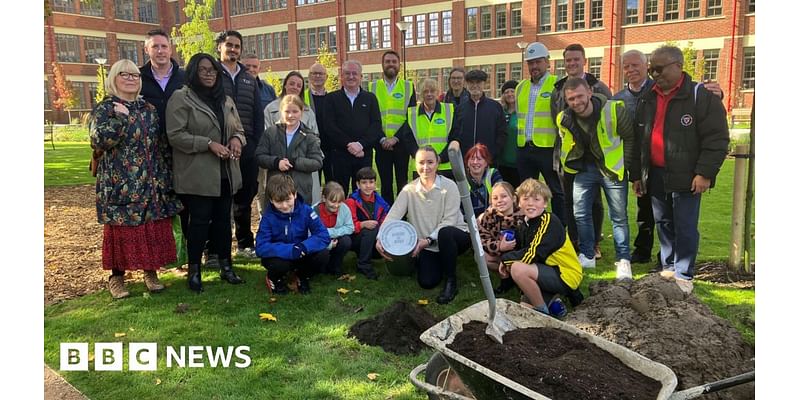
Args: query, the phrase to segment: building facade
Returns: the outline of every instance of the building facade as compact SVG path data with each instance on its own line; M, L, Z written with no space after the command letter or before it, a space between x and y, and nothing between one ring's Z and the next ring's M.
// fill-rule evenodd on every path
M262 61L262 72L268 69L281 78L289 71L298 70L305 76L316 58L318 48L324 43L336 54L339 64L348 59L357 59L364 64L364 82L380 77L380 59L383 52L391 48L404 55L409 76L437 79L445 91L448 73L453 67L480 68L488 73L487 96L496 97L505 79L527 79L520 46L535 41L543 42L551 51L551 72L564 75L563 48L572 43L581 43L586 50L587 70L599 77L615 91L624 85L620 55L631 48L648 54L668 41L682 48L689 48L702 66L704 79L719 81L725 93L725 104L728 109L751 107L755 88L755 0L397 0L217 0L210 26L216 32L234 28L244 36L243 53L256 53ZM81 100L77 111L88 111L93 104L97 83L97 59L106 59L109 66L120 58L130 58L140 65L147 61L143 48L144 33L156 27L168 31L186 21L183 9L186 0L107 0L88 2L77 0L51 0L53 13L45 21L45 118L65 123L66 113L51 112L52 60L58 60ZM397 22L406 22L407 30L401 33Z

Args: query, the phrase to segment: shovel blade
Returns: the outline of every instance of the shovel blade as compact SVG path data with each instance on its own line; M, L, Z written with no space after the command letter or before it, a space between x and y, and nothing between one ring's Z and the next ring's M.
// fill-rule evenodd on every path
M506 332L517 329L506 315L498 310L497 309L495 315L488 324L485 333L498 343L503 344L503 337Z

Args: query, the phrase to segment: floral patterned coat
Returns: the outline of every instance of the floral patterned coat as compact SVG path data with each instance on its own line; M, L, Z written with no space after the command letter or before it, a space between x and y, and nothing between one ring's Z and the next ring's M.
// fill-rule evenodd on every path
M105 224L133 226L174 216L182 207L172 188L171 152L166 136L160 133L158 115L154 106L144 101L141 97L134 101L127 101L115 96L108 96L93 109L90 130L90 143L96 154L100 154L97 170L96 193L96 204L98 223ZM114 111L114 101L126 106L130 112L127 116Z

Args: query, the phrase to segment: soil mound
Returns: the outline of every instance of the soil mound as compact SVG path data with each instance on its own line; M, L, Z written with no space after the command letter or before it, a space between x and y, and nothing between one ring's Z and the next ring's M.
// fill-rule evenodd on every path
M740 374L754 369L754 348L743 340L738 331L727 321L718 317L693 295L685 295L674 282L666 280L654 273L634 282L618 283L599 281L590 285L590 296L566 318L565 322L628 348L646 357L663 364L673 370L678 378L678 391ZM714 393L705 395L703 399L751 399L755 396L753 382Z
M413 354L418 354L420 350L427 347L419 338L422 333L440 321L420 306L398 301L381 313L370 318L359 321L349 328L348 336L354 337L361 343L374 346L380 346L385 351L400 355Z
M617 358L588 341L562 330L550 328L527 328L510 331L503 336L503 345L493 341L485 332L487 324L474 321L464 325L463 330L448 347L465 357L490 368L499 374L554 400L649 399L656 398L661 388L660 383L628 367Z

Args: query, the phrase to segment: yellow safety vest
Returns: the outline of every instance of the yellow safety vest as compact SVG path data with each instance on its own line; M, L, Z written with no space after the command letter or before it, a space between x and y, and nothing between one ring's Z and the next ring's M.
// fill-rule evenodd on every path
M539 92L534 105L533 116L533 127L532 140L535 145L539 147L554 147L557 132L557 128L552 118L550 103L554 86L557 81L557 77L550 73L545 79L542 87ZM517 112L517 147L524 147L526 139L525 132L529 114L529 102L531 81L528 79L519 83L516 88Z
M388 89L383 78L370 83L369 87L371 92L377 97L381 114L382 128L387 139L393 137L406 120L406 110L410 101L411 96L414 91L411 82L407 80L397 80L391 93L388 92Z
M454 115L454 105L451 103L440 103L440 111L433 114L430 120L424 112L420 115L419 110L424 104L407 108L407 121L418 146L422 147L429 144L439 154L446 148L448 135L452 127ZM440 170L451 170L451 164L449 163L441 163L438 168ZM409 165L410 170L415 171L415 160L412 156Z
M496 169L491 167L487 169L487 171L484 176L484 180L483 184L487 189L487 193L489 197L489 204L491 204L492 185L491 178L494 173Z
M596 136L603 153L603 160L605 167L616 175L619 181L623 181L625 172L624 165L624 150L622 140L617 132L617 107L624 107L624 101L608 100L601 111L600 118L598 122ZM557 123L562 141L560 158L565 172L574 174L578 172L566 165L567 157L569 153L575 147L575 143L572 133L562 123L564 111L561 111L557 117ZM588 147L585 151L591 151Z
M311 95L310 88L306 88L304 92L304 101L307 106L313 111L316 113L315 106L313 99Z

